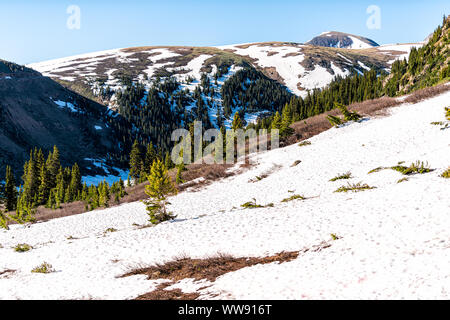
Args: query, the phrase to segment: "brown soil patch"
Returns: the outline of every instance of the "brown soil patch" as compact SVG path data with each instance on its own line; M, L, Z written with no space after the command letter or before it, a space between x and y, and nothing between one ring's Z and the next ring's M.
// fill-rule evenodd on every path
M284 85L285 85L284 79L280 76L275 67L265 67L261 69L264 74L265 75L271 79L279 82Z

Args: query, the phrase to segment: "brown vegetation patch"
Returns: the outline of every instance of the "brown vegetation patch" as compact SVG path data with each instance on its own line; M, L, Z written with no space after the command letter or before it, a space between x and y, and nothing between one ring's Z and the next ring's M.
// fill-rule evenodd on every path
M236 172L231 172L227 171L234 165L228 164L192 164L187 166L188 170L182 174L182 179L187 182L177 186L179 191L183 191L189 188L199 189L200 188L210 184L215 181L232 176L236 174ZM174 170L169 173L174 181L175 178L175 172Z
M170 282L168 283L164 283L158 286L157 289L151 292L139 296L134 300L193 300L197 299L200 295L199 293L185 293L180 289L167 290L165 289L174 283Z
M192 300L197 299L200 295L202 290L208 288L208 286L201 287L197 292L189 293L184 293L180 289L170 290L164 290L179 281L185 279L193 279L194 281L207 280L213 283L219 276L248 267L260 264L267 264L276 262L281 263L289 262L298 258L300 254L311 252L319 252L324 249L331 247L331 243L324 241L319 244L299 251L283 252L267 257L246 257L236 258L229 255L219 254L209 258L203 259L194 259L183 257L161 264L157 264L149 267L136 269L120 277L126 277L136 275L146 275L148 280L169 279L170 281L159 285L156 290L142 295L136 298L136 300ZM333 240L338 240L340 237L333 236Z
M354 110L360 114L368 116L383 116L387 115L387 109L400 105L402 102L395 98L387 97L381 97L381 98L370 100L365 101L351 104L349 107L350 109Z
M246 49L252 46L267 47L272 47L295 46L301 46L301 44L292 42L259 42L255 43L244 44L236 46L236 47L242 49Z
M301 52L290 52L292 53L288 53L283 56L283 58L291 57L294 56L298 56L302 54Z
M282 252L272 256L264 257L245 257L237 258L227 255L219 254L213 257L202 259L193 259L185 257L180 258L161 264L157 264L153 266L134 270L122 276L125 277L135 275L147 275L148 280L167 279L175 281L186 279L193 279L197 280L206 279L214 282L216 278L230 272L236 271L243 268L253 266L259 264L266 264L276 262L282 263L291 261L297 258L299 254L298 250L293 252Z
M0 271L0 279L4 278L8 278L17 271L15 270L10 269L6 269L2 271Z
M279 82L284 85L285 85L284 79L280 76L275 67L265 67L261 69L264 74L265 75L271 79Z
M435 86L426 88L419 90L417 90L410 94L404 101L404 102L409 103L417 103L429 98L433 97L448 91L450 90L450 85L446 84L442 84Z

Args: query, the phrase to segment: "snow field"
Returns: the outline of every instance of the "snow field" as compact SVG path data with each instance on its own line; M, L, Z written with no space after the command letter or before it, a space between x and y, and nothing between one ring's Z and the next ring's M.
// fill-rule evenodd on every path
M138 228L148 220L144 205L138 202L27 226L12 226L11 231L0 231L0 270L9 269L17 270L14 274L0 279L0 298L87 299L128 299L152 290L162 281L150 281L141 276L115 278L133 268L166 261L181 255L197 258L207 257L219 252L240 256L265 256L284 251L294 251L312 247L326 241L332 246L317 252L302 253L296 260L281 264L257 265L220 276L208 289L201 291L206 299L212 293L220 294L217 298L281 299L403 298L444 299L450 298L450 230L450 213L449 182L438 175L450 165L450 132L429 124L433 121L442 121L450 96L448 92L439 96L414 105L407 104L391 109L391 115L331 129L310 139L312 145L301 147L295 145L254 155L255 166L241 174L216 182L196 192L187 191L171 198L171 210L178 215L175 221L148 228ZM406 166L417 160L427 161L434 172L409 177L409 181L396 183L403 175L391 169L369 174L370 170L382 166L392 166L403 160ZM335 193L336 188L348 184L346 180L330 182L331 178L348 171L352 173L352 184L361 181L378 188L358 193ZM57 272L49 274L32 274L29 270L45 261L51 263ZM274 203L273 208L243 209L239 206L253 198L260 204ZM199 285L187 279L175 285L186 292L198 290ZM28 243L34 247L29 252L17 253L11 248L19 243ZM301 194L309 199L284 203L280 201L294 194ZM266 173L267 177L257 182L250 182ZM341 239L333 241L330 234L337 234ZM291 166L295 160L302 160L297 166ZM104 232L113 227L117 232Z

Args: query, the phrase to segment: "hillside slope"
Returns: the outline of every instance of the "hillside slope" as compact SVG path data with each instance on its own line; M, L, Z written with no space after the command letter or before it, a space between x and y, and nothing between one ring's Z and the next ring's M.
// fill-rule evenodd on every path
M188 190L171 198L171 208L178 216L176 220L148 228L142 228L148 218L143 204L138 202L27 226L12 226L10 231L0 231L0 298L79 299L129 299L153 290L165 280L148 280L144 274L122 278L118 277L135 268L165 262L175 257L205 258L221 252L239 257L269 256L282 251L298 251L298 258L288 262L252 266L220 276L216 281L184 279L167 288L200 294L200 298L267 299L450 299L450 274L448 267L450 260L450 201L448 195L448 180L439 175L450 166L449 151L450 130L442 130L430 122L445 121L444 110L450 98L449 92L413 105L407 104L391 109L388 117L368 119L329 130L310 139L311 145L301 147L297 145L254 155L255 165L242 173L197 190ZM409 164L418 160L428 162L433 172L408 176L389 169L368 173L375 168ZM377 188L356 193L335 193L339 187L360 181ZM48 274L34 274L29 271L45 261L52 264L56 272ZM253 198L260 205L272 203L272 207L245 209L240 206ZM26 253L17 253L11 248L19 243L27 243L34 248ZM334 176L351 171L351 180L330 181ZM294 195L304 195L305 200L281 201ZM291 166L297 160L301 161L297 166Z
M112 115L110 110L79 95L65 88L59 84L35 71L6 61L0 61L0 171L2 176L6 165L11 165L18 176L21 172L23 164L27 158L31 149L35 147L50 150L57 144L62 154L62 164L70 165L77 161L85 174L106 173L102 168L98 168L88 159L100 159L104 162L121 152L117 138L119 133L111 124ZM113 160L110 165L118 162Z
M380 46L376 42L370 39L363 37L345 33L333 31L328 31L330 32L325 32L307 42L307 44L324 47L329 47L351 49L363 49Z
M236 73L245 68L253 72L262 71L261 75L254 79L245 79L250 83L272 79L285 88L276 89L281 92L271 99L279 110L285 103L284 95L291 94L305 96L308 90L325 87L337 76L346 76L355 72L362 73L371 68L381 71L389 70L391 63L405 52L393 51L372 51L326 48L294 43L275 42L259 43L213 47L143 47L112 50L88 54L32 64L28 66L58 81L81 94L105 104L114 109L119 109L116 93L126 87L132 82L143 84L147 89L158 79L174 78L180 84L179 91L188 90L191 104L186 106L189 111L201 100L193 92L205 82L201 79L206 76L214 88L214 94L202 92L201 97L208 106L211 122L220 111L229 119L237 108L243 116L250 114L247 119L254 119L258 112L273 111L265 106L258 106L259 110L252 110L253 102L245 106L239 104L239 95L228 95L221 90L226 83L236 81ZM243 84L243 94L248 95L251 102L255 93L250 96L248 87ZM227 112L230 100L236 101L236 106L231 106L232 112Z
M412 48L408 61L397 61L393 64L392 73L389 79L388 84L394 92L401 94L410 92L422 88L432 86L440 82L444 82L450 79L450 16L443 18L443 22L428 39L428 42L423 46L419 48Z

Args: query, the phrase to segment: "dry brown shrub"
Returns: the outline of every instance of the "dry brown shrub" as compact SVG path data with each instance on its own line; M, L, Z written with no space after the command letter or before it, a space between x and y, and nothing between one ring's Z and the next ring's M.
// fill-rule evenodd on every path
M292 261L298 257L299 251L293 252L283 252L267 257L246 257L236 258L229 255L220 254L204 259L193 259L185 257L178 258L162 264L158 264L145 268L141 268L131 271L121 277L143 274L147 275L149 280L164 279L169 279L175 281L190 278L197 280L206 279L210 281L215 281L217 277L233 271L258 264L266 264L274 262L280 262L280 263Z
M408 103L417 103L424 100L438 95L448 91L450 90L450 85L444 84L443 84L435 86L422 89L418 90L417 90L410 94L404 101Z

